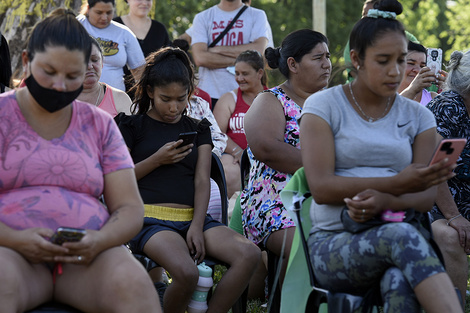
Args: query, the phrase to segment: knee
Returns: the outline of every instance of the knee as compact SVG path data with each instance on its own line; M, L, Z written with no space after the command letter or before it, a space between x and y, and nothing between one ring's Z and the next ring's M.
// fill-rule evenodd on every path
M433 223L432 226L433 235L435 240L438 244L440 249L443 253L458 253L460 254L465 252L460 245L459 236L457 231L453 228L448 226L443 223L441 224Z
M199 277L199 273L197 267L192 264L191 265L185 266L180 266L176 268L170 272L170 275L172 279L173 283L179 284L185 288L186 288L191 291L196 287Z
M245 267L249 270L255 270L260 262L262 262L261 254L261 250L255 245L247 240L248 241L245 246L241 249L239 256L234 262L231 266L241 266Z
M117 265L113 270L113 275L110 275L106 278L110 280L108 285L113 289L112 294L121 295L121 299L138 299L144 296L155 296L155 289L149 275L144 268L138 264L129 263L131 264L125 264Z

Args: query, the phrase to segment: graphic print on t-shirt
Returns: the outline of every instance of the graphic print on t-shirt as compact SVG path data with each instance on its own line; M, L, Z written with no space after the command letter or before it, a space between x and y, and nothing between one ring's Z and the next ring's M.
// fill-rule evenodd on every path
M110 39L106 39L99 37L96 38L96 39L100 44L103 50L103 56L111 56L116 55L119 51L119 44Z
M244 134L244 117L245 113L240 112L231 116L229 120L229 127L232 131L233 133L237 133Z
M243 20L237 20L234 24L231 29L220 41L216 46L231 46L240 45L244 44L243 37L243 31L236 29L242 29L244 24L243 25ZM212 41L214 41L219 35L226 27L226 26L230 24L232 20L230 18L227 22L223 20L218 22L213 21L212 25Z

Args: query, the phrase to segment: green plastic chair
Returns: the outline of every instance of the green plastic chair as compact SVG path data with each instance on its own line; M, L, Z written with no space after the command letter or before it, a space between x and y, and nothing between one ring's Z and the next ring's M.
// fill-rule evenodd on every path
M281 198L284 205L288 210L295 221L297 226L293 241L285 277L281 293L281 313L302 312L341 313L346 313L353 312L360 309L363 297L344 293L332 293L327 290L317 287L316 284L313 269L310 265L310 256L308 251L307 240L312 225L309 214L309 210L312 202L312 198L305 175L304 168L300 168L293 176L281 193ZM372 311L377 312L376 307Z

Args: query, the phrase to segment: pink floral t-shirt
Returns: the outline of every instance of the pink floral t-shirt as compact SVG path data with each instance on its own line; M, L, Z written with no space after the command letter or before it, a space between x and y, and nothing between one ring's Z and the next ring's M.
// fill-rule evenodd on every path
M109 217L109 212L98 199L102 195L104 184L104 175L124 168L133 168L133 163L119 130L109 114L83 102L73 101L73 113L69 127L61 137L50 140L46 140L38 135L27 123L19 108L14 91L0 94L0 221L13 229L25 229L35 227L44 227L54 230L60 226L99 230Z

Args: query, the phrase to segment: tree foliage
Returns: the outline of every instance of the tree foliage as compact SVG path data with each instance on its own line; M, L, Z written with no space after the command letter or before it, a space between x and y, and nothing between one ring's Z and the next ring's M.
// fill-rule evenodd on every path
M403 22L407 30L416 36L425 46L442 48L444 52L444 59L448 60L451 52L456 49L465 50L469 48L470 28L466 27L470 16L470 0L408 0L401 1L405 11L399 16L399 20ZM11 50L14 69L22 68L19 56L27 37L28 29L53 9L60 6L70 8L78 13L82 0L0 0L0 29L9 42ZM342 59L342 53L353 25L360 17L363 0L326 0L327 6L327 33L334 71L339 75L334 75L332 85L341 83L344 78L341 71L344 66ZM275 46L279 46L286 35L294 30L304 28L312 28L312 0L253 0L252 5L265 11L272 28ZM218 0L154 0L154 6L152 10L152 17L165 24L172 38L175 38L191 26L195 14L218 3ZM124 0L116 0L116 15L122 15L127 13L128 7ZM276 71L269 74L272 78L271 85L279 82L282 78L276 75Z

